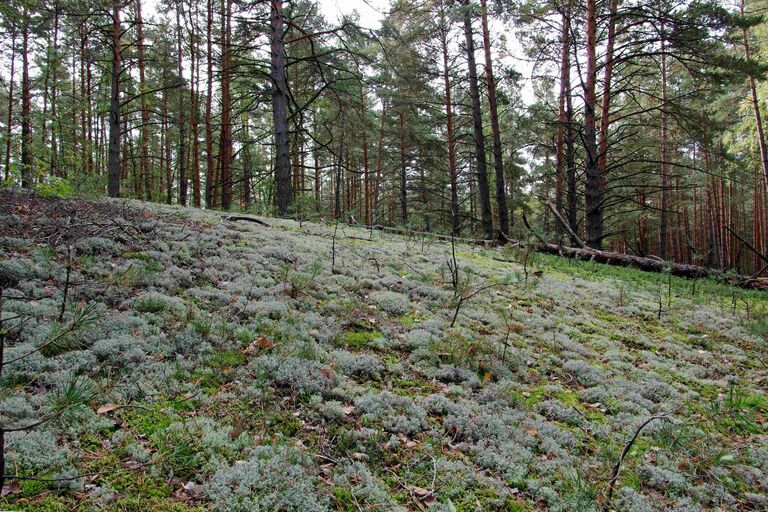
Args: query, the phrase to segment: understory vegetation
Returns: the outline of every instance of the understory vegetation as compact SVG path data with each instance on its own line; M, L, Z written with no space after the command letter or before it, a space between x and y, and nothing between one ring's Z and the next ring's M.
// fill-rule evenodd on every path
M6 476L6 480L0 509L19 511L337 511L614 510L629 512L768 509L768 326L768 296L703 279L696 281L531 253L516 247L489 248L334 225L269 219L269 226L223 220L221 213L123 201L90 202L1 195L0 200L0 275L3 354L0 400L0 424L5 431Z

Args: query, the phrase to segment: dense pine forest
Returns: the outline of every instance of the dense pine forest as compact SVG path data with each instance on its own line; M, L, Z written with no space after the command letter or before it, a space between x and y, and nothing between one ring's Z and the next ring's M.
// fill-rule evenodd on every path
M3 0L0 11L0 510L18 512L731 512L768 510L768 149L765 132L768 86L768 4L760 0L361 0L357 2L293 0Z
M2 4L0 80L2 174L5 184L56 193L135 198L182 205L311 219L337 219L475 237L521 236L523 215L549 240L574 245L573 234L589 246L754 275L766 267L768 159L763 123L766 68L762 61L765 31L763 3L573 1L510 2L396 1L382 12L379 29L360 28L355 14L330 23L313 2L164 2L13 1ZM560 223L545 202L550 201L567 225Z

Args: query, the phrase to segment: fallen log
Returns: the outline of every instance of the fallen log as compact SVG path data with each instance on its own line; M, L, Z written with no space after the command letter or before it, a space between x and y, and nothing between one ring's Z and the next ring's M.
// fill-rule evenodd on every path
M643 271L652 272L667 272L676 276L693 279L711 276L719 278L725 282L744 289L764 290L768 291L768 278L764 277L748 276L727 274L721 270L694 265L670 262L655 256L639 256L609 251L598 250L585 247L568 247L548 242L532 228L524 214L522 219L527 228L539 239L538 244L534 244L534 249L538 252L591 261L603 264L633 268ZM490 247L509 244L520 246L528 246L529 242L514 239L504 236L504 240L492 240L452 237L449 235L376 225L372 228L388 233L408 236L413 235L420 235L432 237L439 240L450 241Z
M537 249L541 252L552 254L560 254L574 258L588 260L611 265L627 267L633 267L643 270L657 272L667 271L674 275L689 278L699 278L711 275L718 275L723 272L693 265L673 263L650 257L643 257L610 251L605 251L586 248L578 248L566 247L551 243L540 243Z
M247 216L230 215L222 218L222 220L227 221L246 221L255 223L265 227L270 227L270 225L265 222L255 218Z
M673 275L692 279L712 276L721 278L730 284L747 289L768 290L768 278L729 275L720 270L694 265L670 262L656 257L644 257L609 251L605 251L587 248L580 248L566 247L551 243L540 242L537 247L537 251L550 254L559 255L616 266L629 267L651 272L668 272Z
M423 236L437 239L438 240L451 241L452 239L456 243L464 243L472 245L493 246L499 245L499 240L493 240L457 237L425 231L395 227L391 227L378 225L368 226L364 229L371 229L381 231L385 233L395 234L403 236ZM352 227L360 227L354 225Z

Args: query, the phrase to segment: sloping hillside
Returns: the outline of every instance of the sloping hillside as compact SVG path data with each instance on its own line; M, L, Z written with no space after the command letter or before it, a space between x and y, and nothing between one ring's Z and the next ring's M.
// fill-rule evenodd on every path
M38 423L33 429L5 433L6 474L66 479L57 482L7 479L0 508L10 510L217 511L574 510L765 510L768 506L768 349L764 338L768 296L703 281L693 281L531 254L519 249L487 249L447 242L390 235L354 228L268 219L269 227L245 221L223 221L220 213L121 202L97 203L37 199L0 196L2 327L5 346L0 421L7 431Z

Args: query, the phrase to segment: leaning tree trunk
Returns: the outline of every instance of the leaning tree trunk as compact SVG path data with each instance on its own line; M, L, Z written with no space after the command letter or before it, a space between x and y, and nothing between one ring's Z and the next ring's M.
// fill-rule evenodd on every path
M280 217L288 214L291 203L292 195L291 170L289 152L288 103L284 33L284 17L282 0L272 0L271 5L271 76L273 88L272 99L275 146L275 171L277 212Z
M766 144L758 97L754 75L750 72L749 77L749 82L751 97L751 102L756 125L763 175L764 186L768 192L768 147ZM751 60L748 29L743 26L742 32L745 55L745 61L749 64ZM744 4L744 0L741 0L740 9L741 16L743 17L745 13Z
M111 43L113 56L112 61L109 120L108 169L108 197L120 197L120 139L121 135L120 118L120 79L122 62L121 57L121 37L120 4L119 0L113 0L112 9L112 39Z
M477 167L477 181L481 212L482 227L486 238L493 238L493 225L487 169L480 97L479 93L472 25L472 15L469 0L464 1L464 28L468 66L469 84L469 89L472 105L473 129Z

